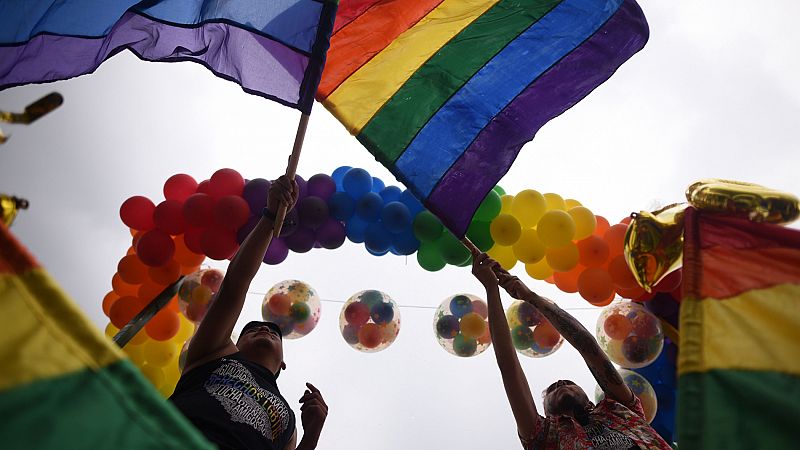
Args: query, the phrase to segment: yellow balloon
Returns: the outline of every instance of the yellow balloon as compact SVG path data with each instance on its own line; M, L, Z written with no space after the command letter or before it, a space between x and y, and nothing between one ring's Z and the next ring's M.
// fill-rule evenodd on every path
M150 340L144 328L143 328L133 336L129 342L129 344L138 345L142 345L149 340Z
M144 346L127 343L123 348L123 350L128 356L134 364L140 367L144 365L145 361L144 352Z
M546 201L547 210L566 210L566 204L563 198L557 194L553 193L545 193L544 195L545 203Z
M545 254L545 247L539 238L537 231L534 229L527 229L523 230L519 239L512 247L516 258L526 264L534 263L542 259Z
M522 324L519 318L518 310L521 303L519 302L514 302L508 309L506 312L506 316L508 324L510 329L516 328Z
M104 331L106 336L110 339L114 337L117 333L120 330L113 325L113 324L109 322L106 326Z
M182 314L179 314L180 322L180 326L178 331L173 339L174 340L182 345L186 341L192 337L195 331L195 325L190 321Z
M164 367L177 356L178 350L176 344L171 341L163 341L151 340L144 344L144 354L147 364L159 367Z
M190 299L192 303L201 304L207 304L211 299L213 295L212 291L209 287L202 285L198 285L192 290Z
M575 224L575 233L574 240L582 240L592 235L596 227L596 219L593 213L589 209L582 206L577 206L569 209L568 213L572 218Z
M575 207L578 207L583 205L578 201L574 199L565 199L566 210L569 210Z
M173 384L166 380L165 380L163 384L157 388L159 392L164 398L169 398L173 393L177 383Z
M552 210L545 213L539 221L537 228L539 238L546 247L561 247L572 241L576 233L576 226L571 216L567 212L559 210Z
M533 278L539 280L544 280L552 276L554 272L548 263L546 258L542 258L541 260L535 263L525 265L526 272Z
M460 331L465 337L472 338L478 338L486 331L486 323L480 315L474 312L471 312L464 315L460 320Z
M578 264L579 258L579 252L577 247L574 243L570 242L562 247L548 248L546 252L546 259L550 267L552 267L554 271L561 272L565 272L573 269Z
M500 214L512 214L512 206L515 197L511 195L506 194L506 195L501 196L501 209Z
M496 261L506 270L510 270L516 265L517 259L513 251L512 247L495 244L487 253L490 257Z
M157 389L164 384L165 380L165 374L161 367L154 366L149 364L145 364L140 368L142 373Z
M511 210L513 215L518 218L523 227L528 228L535 227L541 217L545 212L547 208L545 198L537 191L528 189L522 191L516 195L513 199Z
M519 239L521 232L521 227L519 221L514 216L507 214L500 214L490 223L490 233L493 239L497 244L505 246L513 245Z

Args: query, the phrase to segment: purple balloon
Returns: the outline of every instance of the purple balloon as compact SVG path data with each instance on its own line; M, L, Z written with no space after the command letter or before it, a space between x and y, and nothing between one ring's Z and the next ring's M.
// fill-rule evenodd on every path
M295 175L295 180L298 186L299 190L298 201L303 198L307 195L307 184L306 180L302 177L298 175Z
M328 205L327 205L326 201L316 196L310 195L298 203L298 207L301 225L308 228L316 229L325 222L329 215Z
M286 238L285 239L286 244L291 251L298 253L305 253L311 250L314 246L316 240L314 232L307 228L298 228L294 233Z
M287 258L289 250L286 244L283 239L277 238L273 238L269 246L263 259L263 262L270 265L274 265L278 264L282 262Z
M296 207L287 212L283 225L281 229L280 237L287 237L292 235L296 231L299 226L300 219L299 214Z
M336 183L331 177L325 174L316 174L309 179L307 185L307 195L311 196L315 196L327 201L334 192L336 192Z
M342 245L346 237L345 227L342 223L334 219L330 218L316 230L316 239L323 248L330 249L336 249Z
M237 234L237 241L240 245L244 241L246 237L250 234L257 224L261 217L259 213L258 215L252 215L244 225L238 229Z
M244 187L242 196L247 202L252 213L256 215L260 215L267 202L268 193L271 183L267 179L257 178L247 182Z

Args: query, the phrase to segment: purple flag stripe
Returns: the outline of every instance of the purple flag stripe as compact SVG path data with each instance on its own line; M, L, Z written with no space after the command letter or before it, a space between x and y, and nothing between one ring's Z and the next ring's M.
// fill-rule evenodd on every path
M481 132L443 177L424 203L456 236L463 236L479 203L510 168L523 145L533 139L537 131L547 122L567 110L605 81L628 59L645 45L649 35L648 25L636 1L626 0L618 10L597 32L532 83L503 109Z
M205 23L196 27L178 27L160 22L128 11L115 25L106 37L89 38L49 35L36 36L24 45L0 48L0 89L18 85L66 79L93 72L108 58L127 48L143 60L168 62L179 61L193 61L204 65L218 76L239 83L245 91L297 108L300 100L300 87L309 61L308 57L262 35L225 23Z

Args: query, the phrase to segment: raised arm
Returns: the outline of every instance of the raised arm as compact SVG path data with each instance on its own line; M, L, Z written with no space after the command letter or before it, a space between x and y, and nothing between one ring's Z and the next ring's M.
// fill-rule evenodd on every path
M632 391L624 383L621 377L607 356L602 350L593 336L580 322L549 299L540 296L531 291L521 280L498 267L497 273L500 284L512 297L525 301L533 305L576 350L580 353L598 384L607 396L625 405L632 405L634 398Z
M522 369L513 345L505 314L500 298L498 280L493 270L494 265L499 267L498 263L490 258L485 253L473 254L473 275L484 285L487 294L489 327L497 363L501 373L503 384L517 425L519 436L528 437L534 434L537 423L541 418L538 413L525 375Z
M294 181L283 176L270 185L267 210L253 230L243 242L230 264L218 292L205 317L191 341L187 354L186 370L215 359L236 352L236 348L230 337L244 305L245 298L251 282L261 265L264 256L273 236L274 220L275 214L280 204L286 204L290 209L297 200L298 187Z

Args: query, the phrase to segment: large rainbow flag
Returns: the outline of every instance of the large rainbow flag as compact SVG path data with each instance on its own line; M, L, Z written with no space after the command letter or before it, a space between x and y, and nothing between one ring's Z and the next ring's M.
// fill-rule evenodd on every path
M410 2L383 0L342 0L335 24L328 59L317 96L360 142L455 233L463 236L479 203L510 167L523 144L531 140L542 125L571 107L613 74L618 67L644 46L650 33L642 11L634 0L417 0Z
M336 0L239 0L235 1L131 0L26 0L0 2L0 88L65 79L93 72L104 60L127 48L145 61L192 61L204 65L218 76L239 83L245 91L266 97L309 113L322 69L337 8Z
M689 208L686 213L683 272L684 296L680 311L680 339L678 395L678 441L681 449L797 449L800 442L800 231L774 225L753 223L747 220L713 215Z
M0 225L0 449L209 449L214 448L175 408L161 397L120 350L93 327L47 273L11 234L4 224Z

